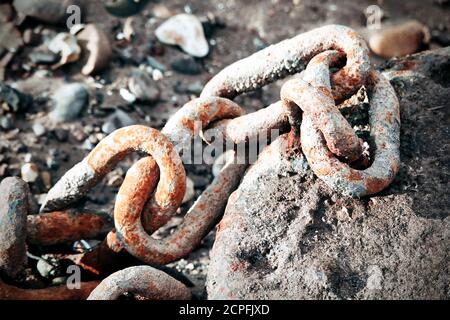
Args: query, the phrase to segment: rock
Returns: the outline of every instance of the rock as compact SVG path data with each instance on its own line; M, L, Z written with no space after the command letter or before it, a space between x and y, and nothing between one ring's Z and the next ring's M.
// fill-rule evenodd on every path
M31 183L35 182L39 176L39 171L37 165L33 163L25 163L21 168L21 175L22 179L26 182Z
M133 70L129 79L128 80L128 87L130 92L135 96L138 101L148 102L152 103L158 101L160 97L160 90L155 81L149 75L147 72L137 69Z
M218 226L215 244L212 250L207 282L208 298L213 299L231 298L236 299L447 299L450 282L448 251L450 244L450 199L448 195L448 181L450 145L443 142L448 140L450 79L449 69L450 47L387 62L383 69L397 93L401 107L401 168L393 183L378 195L357 199L343 197L335 193L312 173L304 158L299 152L284 153L273 143L248 171L237 191L230 196L224 217ZM287 144L287 136L281 136L277 142Z
M209 47L200 21L196 16L189 14L180 14L170 18L157 28L155 32L157 39L163 43L171 45L179 45L185 52L194 57L205 57L209 52Z
M417 21L411 21L392 27L388 27L377 32L370 37L369 42L369 46L373 52L382 57L387 58L403 56L417 52L423 45L429 41L430 35L427 27Z
M49 115L51 119L57 122L63 122L75 120L79 115L83 109L87 106L89 99L89 94L87 90L85 85L80 83L71 83L63 86L56 91L52 98L54 102L54 109Z
M194 183L189 177L186 177L186 191L184 197L182 201L183 204L188 202L191 201L194 197L195 196Z
M56 139L60 142L65 142L68 140L69 136L69 131L65 129L59 128L57 128L53 130L53 133Z
M143 10L146 6L150 0L103 0L104 8L111 14L120 17L128 17L136 14Z
M4 130L10 130L14 128L15 127L14 123L14 119L12 115L10 114L5 114L7 115L0 116L0 128Z
M16 10L20 15L24 16L28 16L39 20L48 23L56 24L65 22L68 16L67 9L70 5L76 5L80 6L80 2L72 0L14 0L13 4Z
M10 22L13 18L14 17L14 13L12 8L10 4L4 3L5 4L0 4L0 23Z
M58 65L65 65L65 64L77 61L80 57L81 49L77 42L77 38L73 35L69 33L64 32L58 34L50 41L48 45L48 49L55 54L58 54L61 58Z
M30 95L22 93L19 91L1 82L0 83L0 106L8 109L5 111L10 111L16 113L26 111L32 102L32 98Z
M28 56L32 63L34 64L51 65L56 63L60 59L59 55L54 53L50 51L38 50L33 50Z
M119 91L121 97L126 101L131 104L135 102L137 99L137 97L129 91L129 90L125 88L121 88Z
M201 74L202 70L202 69L199 63L192 58L190 57L185 57L174 61L171 65L172 69L182 74L191 75L197 75Z
M112 48L108 36L104 32L104 31L94 24L88 24L82 31L77 34L77 37L84 52L86 53L87 57L84 67L82 69L82 73L85 75L90 75L98 72L107 67L111 59L112 55Z
M166 19L170 18L173 14L169 8L164 5L160 4L155 4L152 8L152 13L154 17L161 19Z
M46 128L40 123L35 123L32 125L32 129L34 133L37 137L41 137L41 136L45 135L46 131Z
M136 122L123 111L119 109L117 109L102 126L102 130L105 134L109 134L118 129L124 127L132 125L134 125Z
M26 261L26 231L28 208L28 196L29 192L27 183L16 177L10 177L2 180L0 184L0 274L13 278L23 271Z
M43 258L38 260L36 267L37 270L42 277L46 278L50 278L54 275L55 271L55 265L54 267L51 263L44 259L44 256Z

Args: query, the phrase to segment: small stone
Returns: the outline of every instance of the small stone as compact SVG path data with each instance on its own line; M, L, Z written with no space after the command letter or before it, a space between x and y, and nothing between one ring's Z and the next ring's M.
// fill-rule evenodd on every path
M155 4L152 9L152 13L154 17L161 19L166 19L170 18L173 14L167 7L161 4Z
M164 77L164 76L163 72L158 69L154 69L152 73L152 77L154 81L159 81L163 79Z
M383 29L372 35L369 40L369 46L374 53L382 57L387 58L403 56L417 52L423 45L429 41L430 35L427 27L419 22L414 20L395 26Z
M188 202L194 198L195 194L194 186L194 182L188 177L186 177L186 191L184 197L182 201L183 204Z
M77 37L82 48L84 52L89 52L87 59L82 69L82 74L86 75L90 75L98 72L102 70L107 67L112 57L112 48L108 37L103 30L94 24L88 24L82 31L77 34Z
M73 83L71 84L65 85L58 89L56 93L52 97L55 106L53 110L50 114L51 119L57 122L62 122L75 120L79 115L83 109L87 106L89 99L89 94L84 84L78 83Z
M131 104L135 102L137 99L135 95L131 93L128 89L124 88L121 88L119 92L122 98L126 101Z
M32 129L34 133L37 137L41 137L41 136L45 135L46 132L46 128L40 123L34 123L32 127Z
M145 72L136 68L132 72L130 77L128 81L128 87L130 92L135 96L137 100L145 102L155 102L159 100L160 96L160 90L154 80Z
M202 70L202 69L198 62L193 59L193 58L189 57L185 57L175 61L171 64L172 69L182 74L191 75L197 75L201 74Z
M41 179L44 185L47 189L48 191L52 185L51 179L51 175L48 171L45 171L41 172Z
M60 142L65 142L68 140L69 136L69 131L65 129L58 128L53 130L53 133L56 139Z
M134 125L136 122L123 111L119 109L114 112L102 126L102 132L106 134L110 134L114 131L123 127Z
M65 285L67 282L68 278L66 277L57 277L52 279L52 285L55 286Z
M156 29L155 34L159 41L166 44L179 46L187 53L192 56L201 58L206 56L209 52L209 48L201 22L197 17L191 14L179 14L169 19Z
M41 260L40 258L36 264L36 268L40 275L45 278L50 278L55 275L57 268L53 264L48 261L46 260L48 259L50 260L48 256L44 255Z
M52 64L56 63L59 59L59 55L56 54L50 51L35 50L37 51L33 51L29 54L29 58L33 64L51 65Z
M4 130L10 130L14 128L14 120L12 115L11 114L7 114L3 116L0 116L0 128Z
M31 183L35 182L39 176L39 171L37 165L33 163L27 163L23 165L21 169L21 175L22 179L26 182Z
M147 61L148 65L154 69L160 70L160 71L164 72L166 71L166 67L160 62L154 58L150 56L148 58L147 56Z
M22 93L19 91L1 82L0 83L0 104L3 108L7 107L7 111L16 112L14 113L26 111L32 102L32 98L30 95Z
M49 152L48 157L47 155L46 162L47 168L51 169L52 170L57 170L55 169L59 168L59 154L58 149L50 149Z

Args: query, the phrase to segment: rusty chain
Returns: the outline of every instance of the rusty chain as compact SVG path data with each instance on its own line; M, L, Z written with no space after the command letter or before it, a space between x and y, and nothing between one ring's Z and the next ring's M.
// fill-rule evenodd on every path
M354 30L343 26L331 25L310 31L266 48L225 68L207 83L200 97L187 103L172 117L161 131L138 125L118 129L100 142L89 155L65 174L49 192L41 210L42 214L28 219L28 226L24 227L26 219L15 230L14 239L24 245L25 241L46 245L104 234L109 223L101 214L84 213L76 215L63 211L80 199L126 156L135 151L145 155L129 169L117 195L113 216L115 229L111 231L96 251L87 254L83 263L91 266L102 263L124 250L141 261L154 265L163 265L181 258L190 253L219 221L231 194L237 187L246 169L247 164L237 164L236 153L188 211L182 223L172 234L161 240L152 238L151 234L167 223L180 206L186 189L186 175L180 155L191 143L193 138L200 135L207 141L207 134L221 133L225 140L234 144L247 143L250 138L275 129L297 138L313 172L331 188L344 195L359 197L380 192L391 183L399 168L399 132L400 128L399 103L390 82L371 67L365 42ZM139 267L129 271L137 276L134 281L126 281L126 271L119 272L106 279L92 294L90 298L113 299L127 290L145 295L146 287L156 290L149 298L189 298L190 294L182 285L169 277L165 278L149 267ZM367 88L370 102L369 123L373 151L370 160L363 154L362 141L341 113L337 105L356 93L363 86ZM229 99L302 71L300 75L287 81L282 87L279 101L246 116L243 109ZM11 261L19 263L23 257L19 255L6 261L0 260L0 270L7 270ZM177 296L167 295L169 288L176 288ZM97 221L89 226L86 221ZM301 123L300 131L294 127ZM147 275L143 279L138 273ZM6 256L0 251L0 258ZM331 68L339 69L334 73Z

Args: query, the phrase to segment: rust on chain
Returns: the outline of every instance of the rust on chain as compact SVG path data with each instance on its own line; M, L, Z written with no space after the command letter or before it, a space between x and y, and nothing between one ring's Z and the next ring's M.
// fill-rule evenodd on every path
M106 213L76 212L60 211L45 213L37 215L28 215L27 220L27 229L26 234L28 243L38 245L47 246L76 241L82 239L91 239L98 238L107 234L113 227L112 218Z
M138 295L142 298L154 300L189 300L192 296L191 291L184 284L165 273L150 266L135 266L117 272L104 279L92 292L87 300L117 300L123 293L130 293Z
M41 289L22 289L5 283L0 280L0 300L86 300L90 293L99 285L99 281L80 282L80 289L74 288L70 288L65 285L58 286Z
M369 167L363 170L354 169L348 164L339 160L329 148L325 135L309 112L303 116L301 128L301 138L303 151L314 173L336 191L346 195L357 197L378 193L390 184L398 171L400 162L399 148L400 144L400 118L399 103L394 90L388 80L377 71L372 70L369 74L368 81L370 105L369 117L370 133L370 138L374 145L373 163ZM321 90L313 86L305 86L305 95L310 96L316 95ZM305 69L305 77L311 79L316 75L317 66ZM296 90L295 86L289 85L285 90ZM327 61L323 61L324 71L328 66ZM345 135L342 139L348 139Z
M160 240L152 238L144 229L140 220L141 211L144 204L141 200L133 197L135 193L148 191L148 184L145 180L145 173L140 167L135 165L128 171L118 194L115 206L114 217L118 238L124 245L127 251L140 260L150 264L166 264L184 257L197 247L206 234L212 229L221 217L229 196L236 188L247 165L234 164L236 159L232 158L223 168L221 172L206 189L186 214L182 223L174 232L165 238Z
M217 96L232 98L242 93L257 89L288 75L300 72L305 68L310 59L326 50L336 50L345 54L347 59L346 65L332 76L333 94L336 100L342 100L357 92L358 88L364 83L370 69L367 46L363 38L350 28L339 25L328 25L296 36L264 49L246 58L236 62L219 72L205 87L201 95L202 97Z
M180 205L185 192L185 172L180 158L172 144L165 136L155 129L139 125L135 125L116 130L100 142L85 159L77 164L64 175L49 192L40 211L46 211L53 208L61 209L78 200L82 197L109 172L119 161L132 152L141 152L149 155L148 161L153 161L150 156L155 160L159 167L159 182L152 199L152 206L157 208L163 214L175 212ZM149 194L141 194L146 200Z
M330 76L329 68L338 58L340 54L336 51L326 51L312 58L303 75L303 79L294 79L290 80L284 84L281 90L281 97L283 102L287 104L293 103L301 108L306 115L312 120L314 124L322 133L327 144L328 149L334 154L350 162L354 161L360 158L362 153L362 142L356 135L353 129L336 106L331 93Z

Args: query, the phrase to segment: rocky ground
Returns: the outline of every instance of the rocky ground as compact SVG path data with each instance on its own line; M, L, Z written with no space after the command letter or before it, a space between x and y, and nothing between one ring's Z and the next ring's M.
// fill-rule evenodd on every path
M131 20L115 17L105 10L101 1L78 1L83 7L82 21L94 25L72 36L67 35L66 16L57 10L31 10L16 5L17 13L11 6L11 1L0 1L0 178L18 175L28 182L33 195L34 213L48 190L65 172L84 157L104 137L116 128L132 124L142 124L160 129L171 115L185 103L200 93L205 83L225 66L269 45L321 25L336 23L351 26L369 39L372 32L366 28L365 10L374 1L277 1L179 1L153 1ZM402 110L403 133L402 157L408 159L390 193L415 192L409 199L416 205L415 214L431 221L447 218L448 213L430 200L441 194L441 207L448 202L443 183L448 180L448 160L439 150L445 150L445 136L436 140L433 135L448 115L444 100L432 93L448 87L448 73L436 72L448 69L448 64L440 64L424 72L424 78L431 78L436 85L427 89L411 87L409 83L393 79L393 83L404 104L413 103L417 109ZM447 1L378 1L383 13L382 25L389 26L414 18L422 23L427 37L417 38L415 51L431 48L436 49L450 45L450 10ZM171 17L181 13L191 13L198 17L206 37L209 53L203 57L202 46L193 48L167 45L157 38L156 29ZM205 281L209 260L209 251L214 241L213 232L204 241L201 247L186 258L168 266L185 275L193 284L198 298L206 298ZM116 193L126 171L138 157L130 157L111 173L77 206L111 213ZM276 83L256 92L239 97L235 100L249 112L275 101L279 95L280 83ZM358 295L362 277L346 278L350 273L337 273L335 295L342 298L367 297ZM194 194L199 195L212 179L211 167L206 165L187 165L187 172L194 185ZM56 276L42 275L33 267L26 273L36 281L21 285L39 287L54 282ZM194 197L184 204L179 214L161 233L168 232L179 224L182 216L194 201ZM398 61L389 62L374 54L372 61L386 69L398 68ZM446 169L426 174L420 170L434 164ZM415 178L402 180L409 166L413 168ZM34 248L32 254L40 256L48 252L46 248ZM440 297L449 284L445 289L431 293L429 297ZM418 134L418 129L431 130L427 136ZM97 53L94 65L88 59ZM427 108L428 113L415 112L421 108ZM350 289L341 287L354 282ZM91 38L94 50L87 44ZM66 39L59 36L61 32L66 33ZM427 185L425 189L418 189L418 185ZM189 39L197 43L203 39ZM43 3L47 1L27 1Z

